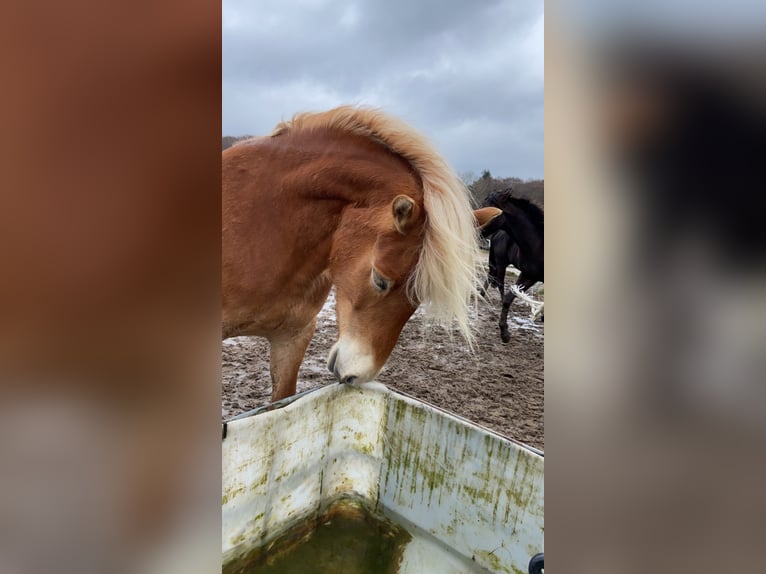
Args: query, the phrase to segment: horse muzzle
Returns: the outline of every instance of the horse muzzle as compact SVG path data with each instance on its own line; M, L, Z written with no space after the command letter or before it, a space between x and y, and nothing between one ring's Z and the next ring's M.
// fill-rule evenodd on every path
M355 383L356 377L352 375L350 376L342 377L337 367L337 357L338 353L337 349L333 349L328 357L328 361L327 365L328 369L336 378L340 383L345 384L350 384Z
M353 340L345 340L341 339L334 345L329 354L327 365L329 371L333 373L337 380L343 384L365 383L373 379L379 370L375 367L372 355L368 352L364 352L362 346Z

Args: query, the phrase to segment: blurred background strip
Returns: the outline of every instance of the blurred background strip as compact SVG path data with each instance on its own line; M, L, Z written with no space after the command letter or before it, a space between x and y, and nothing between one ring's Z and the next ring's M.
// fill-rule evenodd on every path
M218 564L220 523L219 328L220 240L219 157L221 44L219 5L181 2L95 3L5 2L0 9L3 81L0 111L0 390L0 571L5 573L66 572L166 572L193 557L191 571L212 571Z
M546 558L550 572L709 572L762 570L761 524L766 508L761 486L766 478L764 453L766 390L766 201L763 172L766 148L765 15L762 2L546 2L546 157L548 248L546 383Z

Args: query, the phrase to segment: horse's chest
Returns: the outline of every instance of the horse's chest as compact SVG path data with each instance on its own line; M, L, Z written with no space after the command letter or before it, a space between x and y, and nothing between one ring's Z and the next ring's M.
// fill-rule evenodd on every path
M277 295L260 305L256 315L264 330L273 331L298 329L304 327L318 314L326 300L331 287L331 278L327 270L315 278L301 284L284 285Z

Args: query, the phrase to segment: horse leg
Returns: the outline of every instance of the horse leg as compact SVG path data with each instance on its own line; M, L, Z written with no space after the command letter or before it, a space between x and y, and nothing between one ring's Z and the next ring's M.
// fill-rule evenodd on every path
M494 283L497 288L499 292L501 301L503 300L505 295L504 286L505 277L507 266L498 265L496 269L496 275L495 273Z
M487 293L487 289L492 279L492 272L491 269L488 273L487 277L479 291L480 297L485 298Z
M508 237L501 237L501 241L497 244L498 253L496 253L494 285L498 288L501 302L503 301L505 296L505 286L504 288L507 268L510 264L510 260L507 253L508 249ZM501 236L506 234L497 234Z
M270 338L270 370L272 382L272 402L294 395L296 390L298 371L304 355L315 331L316 320L315 318L302 330Z
M503 299L503 303L502 308L499 325L501 333L501 338L504 343L508 343L510 340L510 336L507 323L507 318L510 307L513 301L516 296L513 290L509 290ZM515 284L523 291L524 291L536 283L536 280L525 277L524 273L522 272L517 279Z
M509 290L503 299L501 315L500 316L499 326L501 333L501 339L504 343L508 343L510 340L510 336L507 323L507 318L510 306L515 296L513 290Z
M487 289L490 285L496 286L496 280L497 268L494 253L491 243L490 248L488 260L488 270L487 277L480 291L480 295L485 298Z
M486 298L487 294L487 289L491 287L495 287L497 284L496 279L494 275L494 271L490 271L487 276L487 277L479 291L482 298Z

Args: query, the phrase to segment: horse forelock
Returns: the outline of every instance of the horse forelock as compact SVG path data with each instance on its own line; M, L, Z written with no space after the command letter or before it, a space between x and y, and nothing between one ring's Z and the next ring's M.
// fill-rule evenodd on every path
M480 255L468 190L452 169L426 138L405 123L377 109L344 106L325 112L296 114L291 120L278 123L271 135L275 137L301 130L333 129L368 138L379 143L406 160L422 180L423 201L426 214L425 232L418 263L412 273L408 287L408 294L413 301L424 305L427 317L436 323L447 326L455 322L470 345L473 340L468 319L469 304L475 299Z

